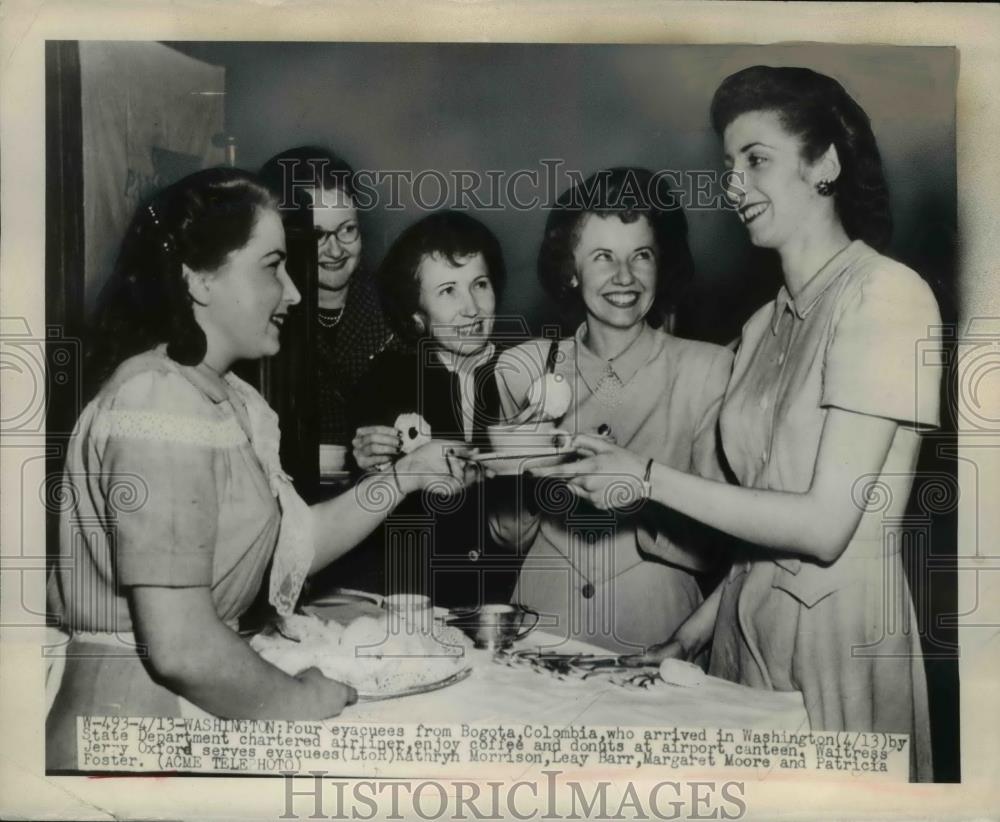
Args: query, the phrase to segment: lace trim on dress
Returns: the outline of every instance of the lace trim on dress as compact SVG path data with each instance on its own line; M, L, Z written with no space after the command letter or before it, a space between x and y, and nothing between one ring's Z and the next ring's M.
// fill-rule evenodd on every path
M280 432L278 416L256 390L230 372L225 379L244 401L249 419L252 436L252 446L268 477L272 492L277 497L282 514L277 543L274 554L269 584L269 601L281 616L286 616L293 612L314 559L313 525L312 512L296 491L289 476L282 469L279 456Z
M111 409L98 412L92 427L96 436L101 437L177 443L207 447L232 448L247 443L247 437L237 421L231 417L224 420L214 420L165 412Z

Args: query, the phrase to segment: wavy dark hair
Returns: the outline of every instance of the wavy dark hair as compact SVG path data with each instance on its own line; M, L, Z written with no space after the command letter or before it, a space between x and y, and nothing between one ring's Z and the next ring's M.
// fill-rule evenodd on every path
M653 232L658 252L656 295L645 321L659 328L670 314L681 291L689 287L693 279L694 266L688 243L687 221L677 196L670 188L665 174L655 174L643 168L617 167L599 171L563 193L549 213L538 257L537 270L539 280L544 289L568 316L579 318L584 309L578 288L572 285L572 279L578 275L574 253L585 218L592 214L604 217L615 215L627 224L645 217Z
M483 256L489 277L498 302L506 283L506 269L500 244L493 232L477 219L465 213L451 210L444 210L430 214L405 229L390 247L376 273L376 280L384 309L391 324L400 335L412 343L425 333L413 321L413 315L419 308L420 285L417 269L426 256L440 255L454 265L477 253Z
M89 355L87 381L91 395L124 359L165 342L167 355L180 364L196 365L205 357L207 341L195 318L182 266L205 273L217 270L232 252L247 245L261 209L275 209L275 200L267 189L252 173L220 166L196 172L163 189L137 208L122 242L113 274L101 292L95 330L95 344Z
M714 129L721 138L726 127L742 114L755 111L771 111L777 114L786 130L801 140L803 158L812 164L832 145L836 147L841 167L840 177L834 182L834 204L845 231L851 239L860 239L878 251L883 251L893 234L888 189L877 144L868 116L837 80L806 68L757 66L744 69L727 77L716 91L711 104L710 117Z
M353 183L354 170L345 160L332 151L321 146L309 145L288 149L273 156L262 166L259 173L262 180L278 200L279 212L300 207L313 205L311 189L317 186L324 190L339 189L356 201L357 193Z

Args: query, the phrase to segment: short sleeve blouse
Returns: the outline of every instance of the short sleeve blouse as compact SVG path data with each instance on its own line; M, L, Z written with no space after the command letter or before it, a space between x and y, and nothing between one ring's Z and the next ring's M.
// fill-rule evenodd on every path
M938 425L941 370L936 331L941 323L936 301L929 287L914 271L872 250L862 241L854 241L823 267L794 300L783 287L774 301L764 306L746 323L719 421L726 457L743 486L802 493L810 487L825 416L831 407L893 419L902 424L894 447L916 436L916 431ZM897 468L908 474L911 468L891 465L896 456L891 452L885 475Z
M246 403L230 384L211 383L195 369L174 364L161 349L126 360L83 412L68 450L64 479L66 507L62 510L56 611L65 615L69 629L91 631L127 631L132 629L124 589L136 585L210 587L218 613L225 620L236 619L255 597L276 542L280 523L280 509L250 439Z

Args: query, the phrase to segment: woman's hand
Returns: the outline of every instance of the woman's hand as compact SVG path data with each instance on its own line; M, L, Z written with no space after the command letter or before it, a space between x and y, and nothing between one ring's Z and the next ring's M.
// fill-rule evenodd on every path
M367 426L358 428L352 441L353 455L356 463L361 469L366 471L389 462L401 452L401 444L399 435L395 428L387 426Z
M328 678L317 668L311 667L296 674L294 678L300 683L303 710L295 713L317 712L316 718L323 719L339 715L345 707L356 703L358 698L357 692L353 687Z
M664 642L648 647L644 653L621 656L618 661L622 665L628 667L656 667L665 659L676 659L686 661L691 661L694 655L678 639L672 638Z
M715 589L699 606L674 632L672 636L665 641L649 647L644 653L619 657L620 664L632 667L657 666L665 659L676 659L690 662L700 655L710 642L713 634L725 583L723 581Z
M455 494L482 477L483 473L478 463L471 458L471 449L463 443L433 440L399 459L394 467L400 489L406 494L419 490L430 489L438 493L448 495Z
M623 508L632 505L646 496L643 482L646 460L630 451L615 444L609 437L586 434L580 434L571 438L569 446L583 458L573 462L544 468L531 469L531 473L537 476L554 476L563 478L572 492L586 500L598 509Z
M318 670L309 669L294 676L287 675L258 655L249 644L219 619L209 586L192 587L135 586L129 589L130 611L135 624L137 639L145 646L151 671L156 680L211 714L228 718L324 719L338 714L358 697L353 688L326 678Z

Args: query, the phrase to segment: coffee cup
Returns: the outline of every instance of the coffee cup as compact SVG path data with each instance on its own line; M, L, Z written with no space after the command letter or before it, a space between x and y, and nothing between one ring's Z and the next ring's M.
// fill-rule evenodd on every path
M321 444L319 448L319 464L321 476L328 476L340 474L345 470L346 464L347 450L345 446L329 444Z
M506 648L525 636L538 625L539 613L522 606L509 604L486 604L475 610L454 615L448 622L462 629L473 641L477 648L495 650Z

